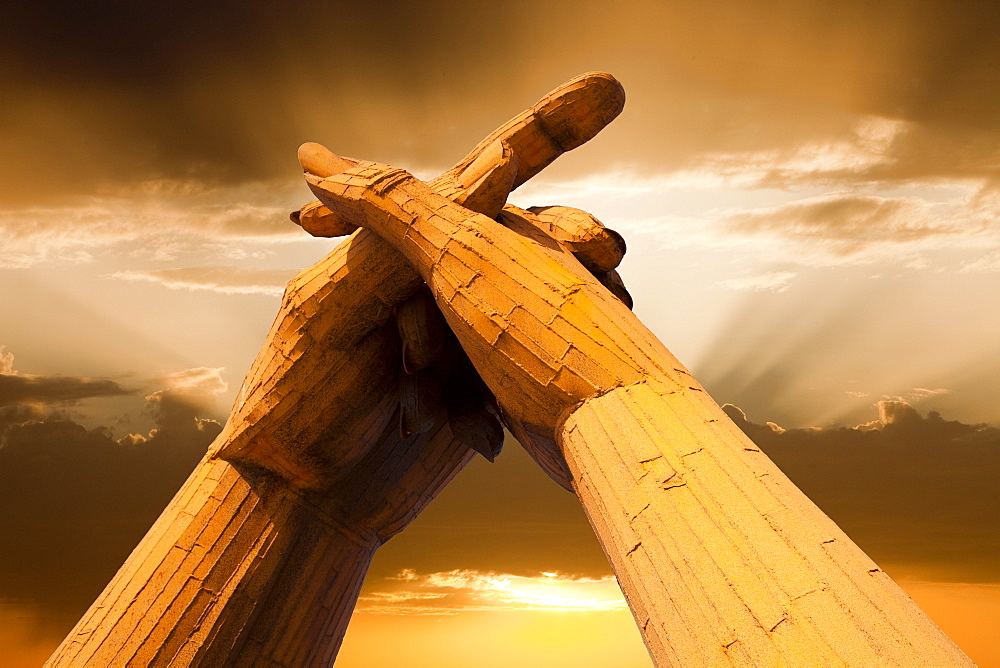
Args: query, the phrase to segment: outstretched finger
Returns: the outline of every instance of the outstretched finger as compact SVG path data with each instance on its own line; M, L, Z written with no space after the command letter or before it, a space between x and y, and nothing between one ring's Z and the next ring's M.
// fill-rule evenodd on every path
M509 190L515 189L550 164L562 154L592 139L623 110L625 97L621 84L611 74L592 72L575 77L549 93L534 105L495 130L453 167L428 183L432 190L475 211L493 217L499 210L491 212L496 198L477 186L482 175L493 172L501 160L513 160L515 165ZM322 237L350 234L357 226L355 221L340 217L316 200L291 213L291 219L312 235ZM484 207L477 199L485 194L491 205ZM500 146L507 146L511 155L505 156Z
M446 178L456 178L477 160L495 141L502 140L511 147L517 157L518 169L512 189L518 187L547 166L564 153L589 141L621 113L624 107L625 95L623 87L612 75L600 72L590 72L578 76L561 85L540 99L536 104L510 120L488 136L450 170L430 183Z

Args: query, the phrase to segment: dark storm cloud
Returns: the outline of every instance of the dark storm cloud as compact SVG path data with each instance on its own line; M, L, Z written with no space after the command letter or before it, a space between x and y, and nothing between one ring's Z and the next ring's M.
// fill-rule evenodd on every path
M486 32L511 27L504 11L490 17L477 3L456 11L450 3L265 2L177 3L19 3L10 11L0 34L0 54L7 65L0 72L10 81L0 113L5 151L0 173L7 179L29 186L33 197L85 193L108 183L166 176L239 181L259 177L298 175L294 149L307 138L330 141L345 152L383 153L410 140L405 129L425 121L427 90L446 83L449 68L466 69L497 54L473 46L454 25L459 18ZM58 185L49 181L55 169L61 176ZM30 195L11 191L9 197Z
M6 424L0 453L0 531L0 598L36 601L74 610L78 615L97 595L183 482L221 428L217 422L201 417L197 405L179 393L166 391L149 395L157 427L145 435L129 434L117 439L105 426L90 429L58 414L42 414L37 407L0 415Z
M14 352L7 352L5 346L0 345L0 444L3 443L3 429L6 424L23 417L22 422L37 417L47 404L72 402L88 398L118 396L132 394L135 390L127 389L112 380L77 377L41 376L18 373L14 368Z
M0 406L0 448L2 445L6 428L11 425L20 424L34 420L40 420L46 417L47 413L42 405L33 403L20 405Z
M749 421L739 408L726 404L725 411L809 497L837 522L871 557L894 573L946 581L1000 582L1000 498L1000 428L945 420L936 411L923 416L904 400L893 398L878 402L879 420L853 428L783 430L773 423L759 424Z
M0 407L12 406L17 404L67 402L96 397L119 396L135 392L122 387L114 381L74 377L50 377L14 374L0 374Z
M116 439L109 428L101 426L89 429L58 411L59 405L80 399L122 395L131 392L110 381L96 381L83 378L28 376L14 372L14 355L0 348L0 535L7 538L0 541L0 599L29 599L81 608L90 602L166 504L221 429L220 423L204 417L226 386L221 377L222 369L196 368L172 372L154 381L161 389L145 396L156 427L145 434L128 433Z
M0 111L2 174L11 200L86 193L106 183L164 176L239 180L296 174L294 148L305 139L325 142L344 153L419 166L446 166L495 126L562 81L583 71L603 68L620 76L630 94L629 109L611 131L615 142L590 150L592 166L621 160L672 169L704 151L762 150L850 130L851 114L870 114L911 121L919 127L890 150L894 174L996 173L1000 99L1000 32L996 10L990 2L905 1L800 3L788 1L709 5L699 2L562 3L340 2L91 3L19 2L6 9L0 32L0 73L7 81Z

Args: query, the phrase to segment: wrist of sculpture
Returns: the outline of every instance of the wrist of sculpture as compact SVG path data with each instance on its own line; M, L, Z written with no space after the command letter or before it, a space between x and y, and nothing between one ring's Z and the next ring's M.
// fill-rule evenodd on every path
M279 665L329 665L337 652L360 586L379 541L373 534L364 535L308 504L280 478L264 473L245 472L222 460L205 458L171 502L116 576L49 660L49 666L178 665L231 665L241 656L251 663L272 658ZM226 606L216 605L219 598L226 599Z

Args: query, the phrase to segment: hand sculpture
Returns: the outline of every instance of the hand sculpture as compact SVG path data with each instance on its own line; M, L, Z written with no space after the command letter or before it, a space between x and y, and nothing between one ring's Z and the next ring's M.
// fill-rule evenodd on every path
M353 233L340 248L290 283L278 318L242 389L231 419L210 453L112 583L52 658L55 665L136 663L314 665L333 660L373 549L411 519L476 450L491 458L498 445L495 411L550 476L579 496L621 584L656 664L857 665L953 665L968 660L899 589L740 432L690 375L628 309L628 295L614 270L624 251L622 239L584 212L558 206L523 210L504 204L507 194L558 156L593 136L622 109L622 90L610 76L594 74L575 79L488 137L452 170L426 184L393 167L341 158L312 143L299 149L307 181L318 199L292 216L305 230L320 236Z
M340 158L311 144L299 152L306 179L318 199L336 216L373 230L397 248L426 280L448 324L496 398L511 429L552 476L575 489L616 573L656 665L968 665L968 659L861 550L770 462L636 317L555 240L539 232L538 222L530 213L507 207L497 221L446 200L404 171L384 165Z
M370 230L357 230L328 256L293 279L286 290L279 314L241 389L229 421L208 454L111 583L50 659L49 665L225 665L263 662L290 666L330 664L337 653L367 567L376 547L406 526L474 454L472 448L492 459L502 440L501 427L489 410L492 400L431 301L419 275L397 251ZM509 190L597 133L620 112L624 99L620 85L608 75L592 74L573 79L494 132L457 165L427 186L469 210L496 216ZM594 220L550 213L542 228L578 243L582 255L598 253L600 243L616 248L618 240ZM335 236L355 229L314 202L292 218L316 236Z

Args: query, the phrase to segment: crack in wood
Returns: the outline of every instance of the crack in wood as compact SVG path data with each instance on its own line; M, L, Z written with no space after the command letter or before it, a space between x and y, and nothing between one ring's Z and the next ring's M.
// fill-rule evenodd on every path
M675 472L661 482L662 489L666 490L683 486L687 484L680 475L681 474Z
M651 503L648 503L639 510L633 514L629 519L630 523L635 521L642 513L650 507Z
M792 597L791 601L795 601L805 597L813 593L823 591L827 588L824 586L817 586L793 597Z
M772 633L783 623L789 620L787 616L788 615L784 616L768 629L768 633Z

